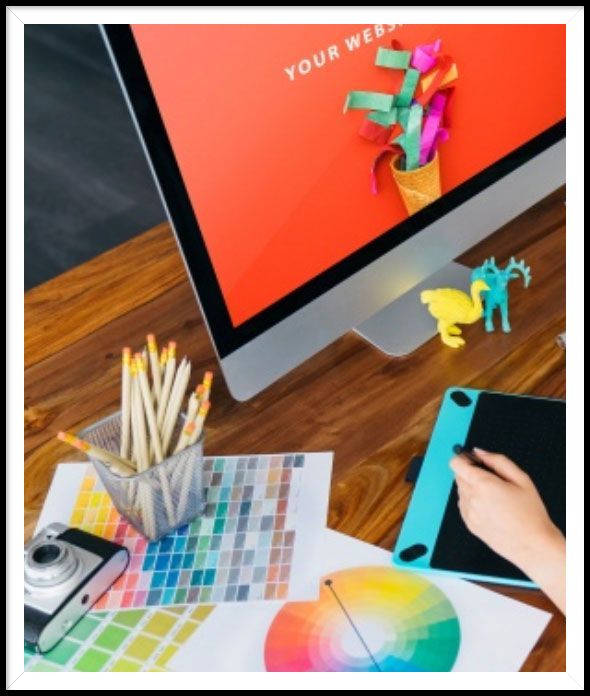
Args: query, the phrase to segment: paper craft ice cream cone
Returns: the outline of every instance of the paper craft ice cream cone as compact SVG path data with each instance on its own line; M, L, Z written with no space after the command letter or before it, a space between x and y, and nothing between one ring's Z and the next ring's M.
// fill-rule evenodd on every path
M408 213L413 214L430 204L441 196L440 170L437 152L433 159L425 165L413 170L405 171L398 168L401 155L397 155L393 157L390 164L393 176L401 195Z

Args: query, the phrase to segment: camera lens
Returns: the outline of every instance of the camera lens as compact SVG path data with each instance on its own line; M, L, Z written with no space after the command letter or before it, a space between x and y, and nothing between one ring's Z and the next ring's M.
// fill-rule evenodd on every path
M55 561L60 556L61 548L54 544L46 544L37 548L32 555L33 560L40 565L46 565Z
M48 540L43 539L31 544L24 560L24 574L25 584L30 591L49 590L73 581L80 567L79 560L69 544L57 539Z

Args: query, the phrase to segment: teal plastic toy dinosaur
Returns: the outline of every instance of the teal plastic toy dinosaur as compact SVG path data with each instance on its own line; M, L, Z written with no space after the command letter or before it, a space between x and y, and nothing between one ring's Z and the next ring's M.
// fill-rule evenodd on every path
M497 267L494 256L485 260L483 264L472 271L471 281L484 280L490 289L482 292L482 298L484 305L484 315L485 328L487 332L494 332L493 312L496 308L500 310L502 329L506 334L511 331L508 314L508 285L511 280L517 279L521 273L525 288L529 286L531 279L530 267L526 266L524 260L517 262L513 256L503 270Z

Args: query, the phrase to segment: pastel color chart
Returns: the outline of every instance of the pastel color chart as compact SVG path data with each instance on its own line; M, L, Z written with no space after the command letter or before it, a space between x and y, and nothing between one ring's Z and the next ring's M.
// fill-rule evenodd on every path
M290 454L280 455L206 458L203 477L208 491L205 515L157 542L149 542L119 515L91 465L59 465L42 514L47 520L64 522L126 546L131 554L129 568L95 606L92 610L112 610L200 603L241 602L270 599L309 599L317 597L319 574L314 579L302 571L317 544L316 531L325 525L326 519L332 458L330 454Z
M391 568L375 566L355 568L335 572L324 578L318 602L289 602L278 612L268 632L264 651L267 671L451 671L457 657L461 640L459 621L451 603L440 589L422 577Z
M41 672L70 671L86 672L109 671L168 671L168 663L183 643L193 634L212 611L214 607L172 607L165 609L146 609L116 612L102 612L84 616L61 642L47 653L40 655L26 648L24 653L25 671Z

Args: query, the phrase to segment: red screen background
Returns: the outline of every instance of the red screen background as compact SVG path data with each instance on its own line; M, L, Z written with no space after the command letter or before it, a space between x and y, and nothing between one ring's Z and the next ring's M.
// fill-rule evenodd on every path
M408 217L386 164L379 167L379 195L370 193L369 170L379 148L357 135L364 111L341 112L347 93L352 90L394 92L402 73L375 67L374 60L378 45L388 47L394 37L407 49L442 38L442 52L454 57L460 75L450 105L450 138L439 150L443 193L449 191L565 117L565 26L559 25L401 25L377 39L371 25L134 25L132 29L234 326L243 322ZM336 45L340 57L291 80L284 69ZM374 39L349 52L344 38L365 31Z

